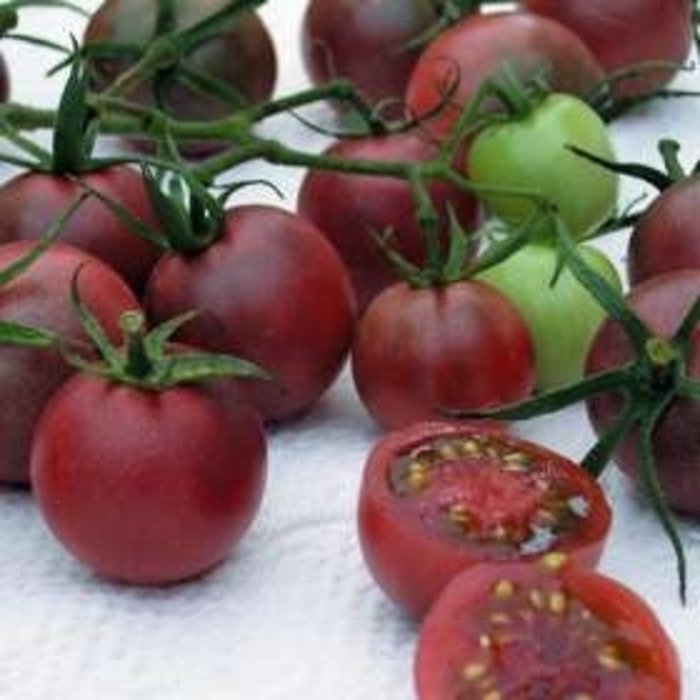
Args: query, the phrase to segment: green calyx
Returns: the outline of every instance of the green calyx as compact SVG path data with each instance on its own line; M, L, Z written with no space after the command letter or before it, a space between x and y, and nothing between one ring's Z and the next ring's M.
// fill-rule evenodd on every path
M143 313L137 310L123 312L120 321L123 342L118 347L112 344L97 320L80 299L78 287L79 270L72 282L72 304L83 328L100 356L98 361L86 360L81 356L66 351L65 356L68 362L79 370L104 377L114 382L127 385L148 391L162 391L175 386L225 378L270 379L270 375L253 363L233 356L192 349L172 349L171 338L177 330L195 316L194 312L184 313L148 331Z

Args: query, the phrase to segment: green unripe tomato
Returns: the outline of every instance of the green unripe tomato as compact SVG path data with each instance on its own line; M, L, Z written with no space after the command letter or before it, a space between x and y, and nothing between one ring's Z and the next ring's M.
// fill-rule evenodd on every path
M522 247L503 262L482 272L479 277L496 287L516 305L531 331L534 345L536 368L536 385L539 390L554 389L574 382L582 378L585 357L590 343L605 314L601 306L567 268L562 269L553 286L551 284L557 270L557 252L554 246L544 243L531 243ZM605 254L592 246L580 245L579 252L588 264L618 290L622 288L621 279L615 267Z
M573 145L607 160L614 160L614 152L606 125L592 108L577 97L556 93L550 95L523 116L487 125L475 138L469 152L468 175L476 184L497 188L508 188L533 192L544 197L557 207L559 214L573 236L580 238L597 228L614 210L618 195L618 176L570 151L566 146ZM513 227L522 224L533 212L534 203L529 197L484 193L482 198L490 212Z

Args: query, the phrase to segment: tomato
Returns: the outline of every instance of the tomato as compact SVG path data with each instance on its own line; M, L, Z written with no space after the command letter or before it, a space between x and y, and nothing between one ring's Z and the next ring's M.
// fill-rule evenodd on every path
M522 4L530 10L558 21L570 28L588 45L608 73L632 67L645 62L652 61L680 64L687 59L692 42L691 2L687 0L591 0L522 0ZM619 96L627 96L661 87L672 78L676 70L655 70L640 78L625 80L614 87L614 93Z
M419 700L496 699L574 698L604 700L681 700L680 664L674 644L649 605L632 590L603 574L568 564L554 569L555 557L551 555L540 564L486 564L463 573L452 580L422 623L414 666Z
M221 237L198 254L167 253L156 265L145 290L145 302L153 321L163 321L185 311L196 309L200 314L180 330L177 339L188 344L235 355L256 363L274 377L273 381L250 380L240 387L240 399L253 404L267 420L282 420L305 411L315 403L335 379L347 356L355 324L355 304L347 271L333 248L313 225L300 217L271 206L248 205L229 210Z
M421 266L426 263L424 237L417 219L416 204L412 188L405 179L349 174L336 171L310 170L302 182L298 197L297 209L300 214L316 224L336 248L350 271L360 311L382 290L399 279L397 273L375 239L391 230L390 244L408 260ZM326 150L325 156L352 159L386 161L425 161L437 156L437 147L422 134L409 132L390 135L338 141ZM440 218L437 234L444 243L449 225L449 212L451 208L464 231L470 231L476 222L477 206L474 197L453 185L441 180L434 180L428 184L429 194Z
M653 439L654 454L657 473L666 501L677 510L700 515L700 463L699 459L700 403L689 398L677 397L671 404L657 423ZM682 319L700 294L700 270L689 269L671 272L651 278L633 287L627 297L628 303L655 336L669 339L679 326ZM601 326L592 343L586 362L586 374L592 374L623 365L636 357L627 336L617 322L607 319ZM622 410L623 398L618 392L608 392L590 398L587 402L588 415L596 432L600 434L612 423ZM633 479L638 479L639 457L638 435L636 430L626 433L615 454L616 464ZM683 361L688 375L697 380L700 375L700 334L697 326L693 332Z
M32 486L42 515L61 543L81 561L104 576L139 585L172 583L202 573L224 559L250 525L261 501L265 474L265 442L260 420L253 410L233 403L197 385L182 385L157 392L119 384L99 376L76 374L49 400L36 430L31 457Z
M605 496L596 481L578 465L557 454L495 427L441 422L416 424L383 437L376 443L366 463L359 500L358 525L363 556L371 573L385 593L416 617L422 617L445 586L458 572L482 562L500 562L538 559L545 551L564 550L581 566L594 566L599 559L612 517Z
M22 274L0 289L0 318L4 321L12 321L37 326L58 333L69 344L87 340L69 302L71 281L78 268L83 265L80 277L80 293L85 303L103 325L108 337L119 338L118 319L123 310L138 308L138 302L124 281L108 266L96 258L72 246L56 243L47 250ZM0 481L24 484L28 481L30 443L35 424L48 398L71 373L71 369L57 351L0 344ZM26 240L0 245L0 269L4 269L27 253L35 244Z
M310 0L304 13L301 42L305 67L313 83L320 84L334 78L344 78L350 80L365 99L374 104L392 100L398 102L402 100L408 78L421 50L419 44L409 48L410 42L425 33L439 18L430 0Z
M218 32L195 48L184 60L177 77L159 88L158 100L165 112L179 119L194 120L208 120L221 118L233 111L232 106L216 95L206 94L183 75L183 69L196 77L216 81L226 87L233 98L243 106L264 101L270 97L273 91L277 73L276 54L272 39L266 26L256 12L246 11L237 15L234 22L222 23ZM145 48L154 36L156 21L156 3L144 3L139 0L105 0L92 15L84 34L83 43L96 45L102 42L116 42ZM175 0L173 4L177 29L191 27L230 4L227 0ZM98 88L105 87L132 64L132 60L96 57L90 61ZM147 107L156 103L155 84L151 81L138 86L124 96ZM213 144L190 144L190 150L194 153L211 150ZM140 57L140 51L135 53L134 60Z
M544 78L552 90L571 93L584 97L590 95L604 75L598 62L586 45L570 30L559 23L537 15L510 11L469 15L441 34L427 46L415 66L407 87L406 99L410 112L420 115L430 114L445 100L445 91L455 88L446 106L432 125L436 134L443 135L475 94L484 80L491 78L508 62L523 82L537 77Z
M487 126L476 136L470 147L468 161L469 176L479 185L520 189L536 193L553 203L572 235L581 237L595 229L612 214L617 201L618 189L618 176L571 152L566 146L574 145L607 160L614 160L613 146L606 126L595 112L577 97L558 93L547 96L524 115ZM513 226L521 225L531 216L535 206L530 198L484 193L483 198L492 213Z
M116 166L80 174L78 179L72 176L34 171L21 174L5 182L0 188L0 243L15 240L36 240L42 236L51 222L63 213L83 192L80 181L123 207L139 220L153 224L150 205L143 179L136 171L124 166ZM81 248L100 258L116 270L137 292L141 290L155 262L162 252L158 246L140 237L125 224L109 206L93 196L89 198L74 212L61 232L61 240Z
M653 276L689 267L700 267L700 243L696 234L697 218L697 208L700 201L700 180L694 177L677 181L656 197L634 226L629 242L626 260L629 279L633 285Z
M442 410L451 407L484 408L521 399L530 394L534 383L534 362L531 338L525 323L511 302L493 287L479 281L464 281L433 288L415 288L404 282L389 287L373 300L359 321L351 353L352 374L360 398L371 415L382 428L397 428L416 421L442 417Z
M493 285L506 295L516 306L528 325L534 341L537 377L536 386L542 390L553 389L577 381L583 376L584 362L591 341L605 315L604 310L585 288L565 266L557 275L560 261L556 247L542 243L531 243L523 246L501 263L483 272L479 277ZM603 252L591 246L580 244L578 251L584 261L621 292L622 284L615 267Z

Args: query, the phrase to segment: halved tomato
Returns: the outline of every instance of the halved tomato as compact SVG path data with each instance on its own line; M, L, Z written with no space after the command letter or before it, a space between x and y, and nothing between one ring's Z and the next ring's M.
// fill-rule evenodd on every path
M636 593L616 581L597 572L564 563L565 557L553 554L536 563L484 564L453 579L423 622L415 659L415 677L419 700L680 700L680 665L675 647L653 611Z
M599 484L577 464L543 447L510 434L497 424L432 422L420 424L387 435L376 444L367 461L360 496L358 518L360 542L367 567L385 593L416 617L421 617L450 580L462 570L482 562L501 562L539 559L544 553L554 550L567 552L573 561L588 568L596 565L612 520L609 507Z

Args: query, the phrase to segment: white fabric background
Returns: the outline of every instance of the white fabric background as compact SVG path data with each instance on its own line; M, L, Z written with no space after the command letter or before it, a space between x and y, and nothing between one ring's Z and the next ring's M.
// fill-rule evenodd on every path
M0 489L0 698L11 700L272 700L301 697L307 700L406 700L413 697L411 669L417 628L383 597L365 571L356 541L355 508L362 465L377 432L362 410L346 371L316 409L303 419L270 433L269 482L261 513L236 554L207 578L163 590L122 587L94 577L59 548L42 522L28 493ZM684 609L677 600L674 564L670 548L650 512L612 469L604 479L615 508L614 530L601 567L650 601L679 648L684 670L684 698L700 698L700 651L698 644L700 530L695 523L684 523L684 535L690 562L690 602ZM657 103L613 126L620 157L656 160L655 142L659 136L674 136L683 142L686 162L698 156L700 101ZM263 11L277 40L281 73L278 92L287 92L305 83L299 55L298 31L303 1L271 0ZM48 62L36 49L8 42L1 47L11 65L14 100L51 105L61 83L42 78ZM591 445L591 434L580 409L519 426L522 433L577 458ZM81 22L69 13L30 11L22 28L42 31L55 40L65 40L70 30L80 35ZM270 172L287 197L283 205L292 208L300 172L254 166L245 174ZM317 149L320 140L292 121L273 125L276 136ZM266 188L246 192L245 198L278 202ZM604 244L619 258L623 238ZM625 200L640 189L625 183ZM691 74L679 82L700 85Z

